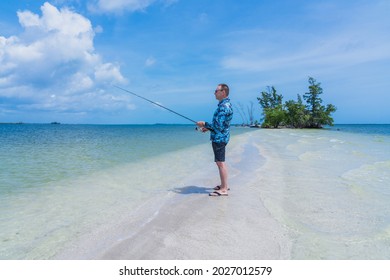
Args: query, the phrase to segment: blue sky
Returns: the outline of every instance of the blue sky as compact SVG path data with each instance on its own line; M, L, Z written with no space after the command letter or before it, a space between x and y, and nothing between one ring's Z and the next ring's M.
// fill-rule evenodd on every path
M210 120L217 103L213 93L217 83L228 83L231 89L231 98L236 107L234 122L241 123L242 119L237 108L248 109L252 101L255 119L260 119L261 109L256 97L269 86L274 86L286 101L308 92L308 77L313 76L324 89L323 104L333 103L338 109L334 115L335 123L390 123L390 4L389 0L324 0L320 1L228 0L69 0L42 1L20 0L0 2L0 122L40 122L129 124L136 123L189 123L184 119L117 89L112 85L117 85L155 101L195 120Z

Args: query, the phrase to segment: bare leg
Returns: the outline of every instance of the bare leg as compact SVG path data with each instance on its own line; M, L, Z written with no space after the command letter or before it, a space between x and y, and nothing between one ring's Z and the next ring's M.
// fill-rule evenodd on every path
M227 167L225 163L226 162L216 162L217 166L219 170L220 180L221 178L221 183L219 192L222 193L227 193L228 189L228 172Z

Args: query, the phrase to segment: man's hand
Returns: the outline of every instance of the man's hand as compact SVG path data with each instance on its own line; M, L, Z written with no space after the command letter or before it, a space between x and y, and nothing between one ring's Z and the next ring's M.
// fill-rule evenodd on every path
M196 124L197 126L203 128L205 126L205 122L203 121L198 121Z
M198 121L196 124L200 129L203 133L209 131L208 129L203 126L205 126L205 122L203 121Z

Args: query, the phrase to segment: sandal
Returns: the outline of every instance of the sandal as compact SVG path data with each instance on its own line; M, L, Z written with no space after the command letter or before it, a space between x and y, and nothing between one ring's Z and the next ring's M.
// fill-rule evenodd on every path
M217 186L212 189L214 190L220 190L221 189L220 186ZM227 189L230 190L230 188Z
M209 193L209 196L213 196L217 197L222 196L228 196L228 194L226 193L222 193L215 191L211 193Z

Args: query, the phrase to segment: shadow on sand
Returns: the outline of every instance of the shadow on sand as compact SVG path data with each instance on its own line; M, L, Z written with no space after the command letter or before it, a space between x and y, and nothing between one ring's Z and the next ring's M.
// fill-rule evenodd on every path
M185 195L192 194L209 194L212 189L212 188L201 187L197 186L187 186L183 187L180 187L172 189L172 191L176 193Z

